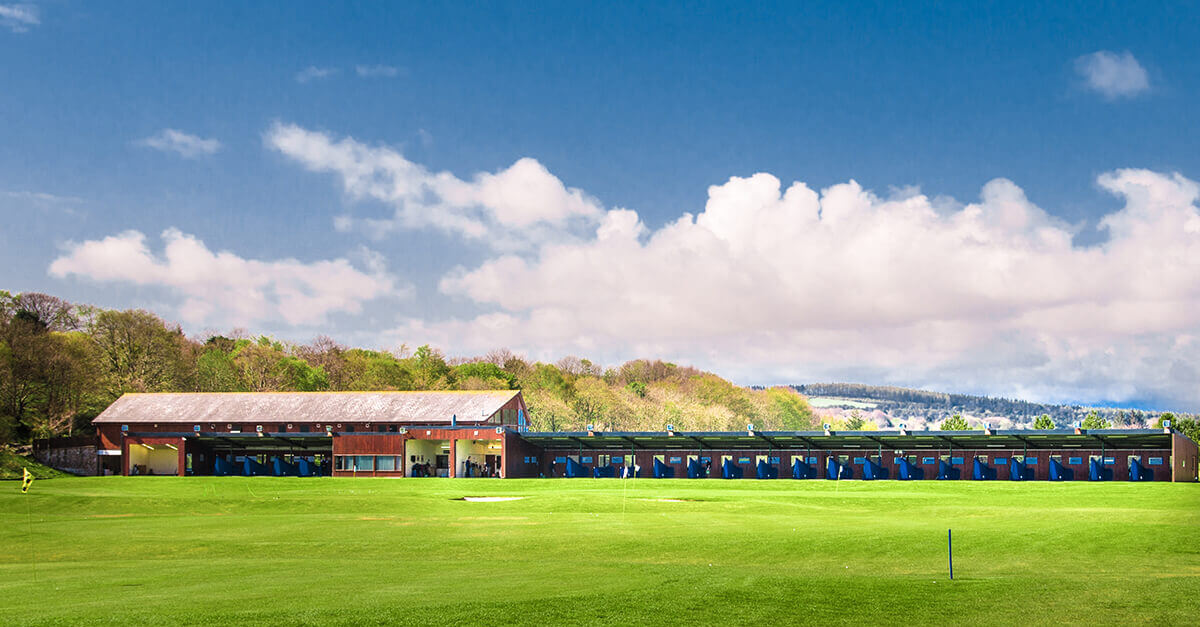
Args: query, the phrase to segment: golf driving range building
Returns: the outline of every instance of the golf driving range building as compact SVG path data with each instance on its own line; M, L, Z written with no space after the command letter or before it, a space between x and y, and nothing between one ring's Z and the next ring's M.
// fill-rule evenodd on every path
M600 432L529 432L528 413L520 390L433 392L166 393L124 395L93 420L97 430L95 453L97 473L135 475L246 475L582 477L639 476L643 477L844 479L1068 481L1072 480L1197 481L1197 444L1172 429L905 431Z

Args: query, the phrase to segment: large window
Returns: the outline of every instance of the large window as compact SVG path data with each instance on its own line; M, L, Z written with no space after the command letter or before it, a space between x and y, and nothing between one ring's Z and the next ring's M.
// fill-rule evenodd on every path
M335 470L363 472L375 470L375 457L370 455L359 455L353 456L345 455L339 455L335 457ZM395 459L390 456L389 459ZM394 470L394 461L392 467Z
M383 471L394 471L396 467L394 456L376 456L375 463L376 470Z

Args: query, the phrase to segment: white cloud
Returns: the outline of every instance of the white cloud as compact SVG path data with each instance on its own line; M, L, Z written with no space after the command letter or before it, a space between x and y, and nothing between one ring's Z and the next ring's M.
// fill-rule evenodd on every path
M1155 401L1186 406L1200 405L1200 240L1200 185L1178 174L1129 169L1108 172L1097 179L1098 187L1123 199L1125 206L1098 221L1108 240L1093 246L1075 245L1076 230L1038 208L1012 180L996 179L983 186L978 201L966 204L905 186L880 196L852 181L819 190L761 173L710 187L704 210L650 229L633 210L602 207L582 191L566 187L534 159L521 159L509 168L464 180L446 172L434 173L394 151L289 125L274 125L265 143L313 171L335 173L351 197L380 200L395 207L394 216L373 221L381 229L438 227L469 240L500 237L522 245L497 250L474 268L457 267L440 279L440 292L477 308L475 317L405 319L385 335L396 341L436 343L455 353L471 353L505 345L543 359L576 352L610 363L637 357L660 357L708 368L748 383L855 380L1058 401ZM342 215L335 222L342 230L361 226L361 220Z
M23 190L16 191L12 190L0 190L0 196L22 200L53 204L73 204L82 202L82 198L71 196L66 196L48 193Z
M71 276L102 283L124 283L165 288L181 299L176 314L185 322L196 325L208 324L246 326L262 321L282 321L292 325L309 325L321 323L332 313L359 313L366 301L403 295L408 290L389 274L381 257L364 249L362 253L364 269L357 268L345 258L307 262L291 259L266 261L243 258L229 251L212 252L201 240L170 228L162 235L164 247L160 256L149 249L145 235L137 231L128 231L101 239L67 244L63 255L51 262L48 273L59 278Z
M40 25L40 20L37 7L29 4L0 4L0 25L15 33L23 33L28 31L31 26Z
M1148 90L1150 86L1147 72L1130 52L1119 53L1108 51L1099 51L1077 58L1075 63L1077 71L1084 80L1089 88L1102 94L1107 98L1132 97Z
M338 73L337 68L325 68L314 66L310 66L296 73L295 78L296 82L303 84L314 80L328 78Z
M447 172L433 172L407 159L397 150L382 146L369 146L351 138L335 139L328 134L308 130L295 125L276 123L265 133L264 140L267 145L315 172L333 173L339 177L346 192L354 199L370 199L383 202L392 207L392 214L387 217L359 220L344 215L337 220L337 227L346 230L359 225L377 236L397 229L432 227L498 246L515 245L550 233L562 234L593 223L604 213L598 202L577 189L567 187L536 160L524 157L505 169L494 173L479 173L467 181Z
M547 242L531 256L499 255L472 269L459 269L441 280L440 291L476 304L488 312L467 320L408 320L392 332L397 339L430 339L454 351L478 351L503 344L543 358L574 352L613 362L639 356L660 356L713 369L750 383L848 379L1056 400L1108 400L1149 399L1197 405L1200 399L1194 376L1200 369L1200 185L1179 175L1121 169L1098 178L1100 187L1126 200L1124 208L1103 218L1110 240L1092 248L1072 245L1072 230L1033 204L1013 182L1000 178L985 185L979 201L947 212L919 192L880 198L853 181L816 192L800 182L781 190L780 180L763 173L711 187L705 210L649 231L632 210L609 210L588 240Z
M164 129L156 134L138 141L139 145L166 152L174 152L185 158L195 158L213 154L220 150L222 146L218 140L202 138L176 129Z
M358 76L364 78L373 78L377 77L388 78L392 78L398 76L399 72L399 68L393 66L383 65L358 65L354 68Z

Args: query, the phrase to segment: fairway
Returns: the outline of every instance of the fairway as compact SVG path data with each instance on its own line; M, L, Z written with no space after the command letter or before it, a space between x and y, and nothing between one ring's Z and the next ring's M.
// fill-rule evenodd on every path
M604 624L775 624L808 623L962 624L1119 623L1196 624L1200 605L1200 485L1159 483L843 482L839 481L368 479L110 477L39 480L25 497L14 482L0 483L0 622L8 624L152 624L253 622L267 624L455 623ZM955 581L947 579L946 529L954 528ZM469 500L462 497L521 497Z

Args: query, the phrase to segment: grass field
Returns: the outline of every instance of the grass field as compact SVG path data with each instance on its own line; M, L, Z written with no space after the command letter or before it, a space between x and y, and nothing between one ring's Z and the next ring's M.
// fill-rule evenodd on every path
M110 477L39 480L25 497L14 482L0 483L0 622L18 624L151 624L250 622L280 624L478 623L597 624L970 624L1117 623L1197 624L1200 606L1200 486L1194 484L756 481L343 479ZM954 528L955 581L947 580L946 528ZM459 497L522 496L512 502L466 502Z

